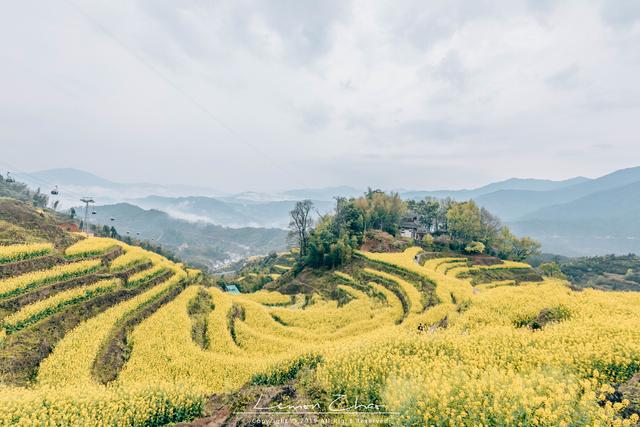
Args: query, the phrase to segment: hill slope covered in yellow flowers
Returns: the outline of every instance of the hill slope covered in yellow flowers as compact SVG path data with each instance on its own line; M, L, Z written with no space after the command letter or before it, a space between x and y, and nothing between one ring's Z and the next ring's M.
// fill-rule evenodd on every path
M335 299L285 295L272 291L233 295L203 284L201 274L150 252L110 239L80 236L77 242L65 247L42 241L0 245L0 425L163 425L202 416L208 396L219 393L231 393L248 384L280 384L297 379L296 386L314 396L343 395L385 408L387 425L541 425L545 426L632 425L638 421L637 404L615 389L640 372L640 294L588 290L576 292L557 279L519 283L505 281L472 285L469 269L529 268L517 263L472 267L454 258L420 259L420 248L411 248L402 253L359 253L355 262L341 271L324 272L335 284Z

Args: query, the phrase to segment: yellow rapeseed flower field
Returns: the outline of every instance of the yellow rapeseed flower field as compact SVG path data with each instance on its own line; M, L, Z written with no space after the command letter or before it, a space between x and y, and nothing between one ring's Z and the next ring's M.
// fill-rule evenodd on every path
M407 296L410 306L410 311L414 313L419 313L423 311L422 296L416 287L407 281L397 276L387 273L369 268L365 268L364 271L379 277L390 280L398 284L403 293Z
M16 295L36 287L44 285L51 282L65 280L92 272L100 268L101 264L101 260L85 260L67 264L63 264L57 265L49 269L36 271L0 280L0 299Z
M134 266L135 265L146 262L150 260L148 251L141 248L127 245L122 247L126 252L113 260L110 264L110 271L121 271Z
M163 263L159 263L132 275L128 278L127 283L130 285L135 285L150 279L163 273L168 270L168 266Z
M84 257L102 254L122 244L117 240L109 238L89 237L80 240L67 248L65 251L65 255L72 258L79 257Z
M289 304L291 301L291 297L287 295L280 294L279 292L273 292L262 290L253 293L244 295L244 298L253 301L263 304L268 305L278 305Z
M83 300L98 294L112 289L121 283L120 279L105 279L92 284L78 287L65 291L56 294L51 297L37 301L24 307L1 321L0 324L5 330L12 331L24 326L38 319L56 311L66 305Z
M338 301L320 297L290 296L271 291L236 295L192 284L137 325L128 339L132 351L116 380L106 386L96 382L92 375L93 361L111 332L124 317L185 280L196 284L200 274L151 254L144 254L153 263L134 282L163 267L173 273L166 281L104 311L71 330L41 364L33 388L0 386L0 425L160 425L193 417L199 414L208 395L234 391L250 381L283 381L291 378L302 364L315 366L305 381L329 395L340 394L385 407L388 425L439 426L625 426L637 422L638 417L624 412L630 401L613 401L614 386L640 370L640 294L630 292L572 291L564 281L547 278L541 283L520 284L497 282L474 287L468 279L456 277L467 265L465 260L450 258L430 259L420 266L417 247L401 253L359 253L366 264L361 274L336 271ZM211 297L212 306L206 315L207 346L193 340L190 305L205 292ZM425 307L422 289L410 279L418 276L436 285L437 305ZM528 325L546 311L561 314L536 329ZM111 264L130 265L135 255ZM521 268L522 264L503 264L501 268Z
M173 275L166 281L135 297L123 302L88 320L78 326L73 330L57 345L52 353L40 366L37 379L39 384L55 387L74 385L91 385L95 383L91 376L91 368L94 357L113 326L124 315L176 285L186 277L186 273Z
M49 243L34 243L32 244L2 245L0 245L0 264L18 261L47 254L53 251L53 245Z

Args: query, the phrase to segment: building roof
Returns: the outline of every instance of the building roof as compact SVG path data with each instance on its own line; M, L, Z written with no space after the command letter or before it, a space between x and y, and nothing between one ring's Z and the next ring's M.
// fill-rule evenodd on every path
M240 294L240 292L236 285L225 285L225 291L232 294Z
M400 224L400 229L405 230L414 230L419 233L429 233L429 230L423 225L419 223L405 222Z
M418 228L418 224L410 223L401 223L400 226L400 228L405 229L414 229Z

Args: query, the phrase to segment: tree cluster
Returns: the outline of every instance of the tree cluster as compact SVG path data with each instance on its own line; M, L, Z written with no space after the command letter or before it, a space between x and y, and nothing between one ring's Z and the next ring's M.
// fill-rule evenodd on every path
M324 215L319 218L315 227L310 215L313 205L311 201L298 202L291 212L290 236L295 238L297 244L300 248L300 260L305 265L316 267L335 267L349 260L353 254L353 250L362 244L365 235L368 230L381 230L394 235L398 233L399 225L406 210L406 204L397 193L386 193L382 191L369 189L362 198L336 198L336 206L335 213Z
M482 207L478 207L474 201L458 202L451 199L427 199L416 202L412 201L408 202L409 209L417 219L435 238L425 239L435 248L448 249L473 253L484 253L505 259L518 260L524 260L529 256L538 252L541 244L527 237L519 238L513 235L507 226L502 224L499 218Z
M160 245L152 243L146 240L134 239L129 236L123 236L119 234L114 226L105 225L101 226L93 224L89 224L89 228L94 235L101 237L107 237L122 241L130 245L140 246L144 249L158 254L174 262L180 262L173 252L170 251Z
M298 202L291 212L290 235L300 249L299 257L302 264L313 267L336 267L350 259L354 249L361 246L368 230L379 230L397 236L405 218L428 231L421 244L435 250L450 250L477 254L484 253L505 259L522 260L538 252L540 244L527 237L518 238L494 215L483 208L478 207L473 201L459 202L449 199L428 198L420 201L403 201L398 194L369 189L361 198L336 198L336 212L319 217L315 225L313 219L313 203L308 200Z

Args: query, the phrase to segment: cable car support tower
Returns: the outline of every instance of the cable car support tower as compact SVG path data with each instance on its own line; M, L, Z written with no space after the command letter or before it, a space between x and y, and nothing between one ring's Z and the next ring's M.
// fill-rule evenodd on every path
M90 203L95 203L93 199L89 197L85 197L79 200L84 203L85 203L85 209L83 227L85 233L88 233L89 228L88 225L88 208Z

